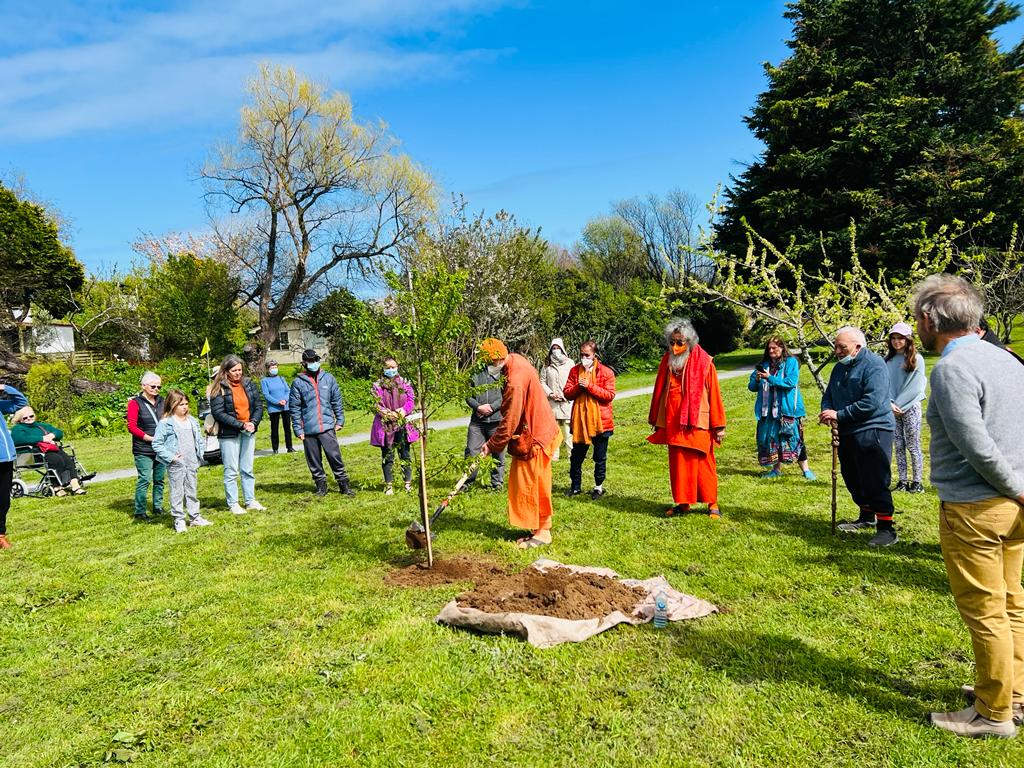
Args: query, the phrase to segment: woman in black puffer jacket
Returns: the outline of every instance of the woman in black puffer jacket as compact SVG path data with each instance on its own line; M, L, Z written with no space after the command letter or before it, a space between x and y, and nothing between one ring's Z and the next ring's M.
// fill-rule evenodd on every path
M228 355L222 362L209 387L211 413L218 426L218 435L224 471L224 484L226 501L233 514L244 514L250 510L262 510L266 508L255 499L255 479L253 469L256 431L263 415L263 400L258 386L250 379L243 376L243 362L238 356ZM239 504L237 483L240 474L244 507Z

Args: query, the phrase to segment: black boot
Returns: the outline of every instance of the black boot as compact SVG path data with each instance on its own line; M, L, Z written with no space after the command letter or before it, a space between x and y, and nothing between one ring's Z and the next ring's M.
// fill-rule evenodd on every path
M339 490L341 494L348 496L356 496L355 491L351 487L348 480L339 481Z
M316 484L315 495L319 497L325 497L328 493L328 489L326 480L321 479L315 481Z

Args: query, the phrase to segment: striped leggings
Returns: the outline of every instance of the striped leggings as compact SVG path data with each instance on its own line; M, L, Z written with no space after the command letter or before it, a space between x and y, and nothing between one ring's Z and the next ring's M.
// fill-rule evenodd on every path
M922 409L919 402L904 411L903 415L896 415L895 444L895 451L899 482L908 483L908 475L907 454L909 453L912 467L913 481L923 484L923 454L921 444Z

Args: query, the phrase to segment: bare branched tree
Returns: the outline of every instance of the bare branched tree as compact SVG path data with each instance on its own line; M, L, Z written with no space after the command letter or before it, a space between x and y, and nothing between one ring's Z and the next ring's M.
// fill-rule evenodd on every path
M896 277L888 275L884 268L872 273L862 264L857 247L855 226L852 220L848 231L850 268L839 272L823 246L820 268L812 274L794 258L796 244L793 240L782 250L760 235L744 220L748 242L746 254L737 256L715 250L713 227L702 228L700 250L715 266L716 278L710 283L690 276L685 285L711 298L730 303L763 320L789 338L810 370L819 388L824 391L825 383L822 371L831 358L830 351L835 331L843 325L854 325L862 329L870 342L880 346L894 322L907 319L912 288L923 277L945 270L954 261L957 239L969 237L970 229L959 225L955 228L941 227L934 235L922 239L920 254L907 274ZM708 207L712 221L719 211L715 200Z
M399 154L383 123L356 123L348 96L301 78L293 69L264 65L249 85L250 103L242 108L239 142L218 148L200 172L206 186L205 195L223 253L230 259L243 283L243 303L252 303L258 310L259 324L257 357L261 366L282 321L306 299L356 275L367 275L377 263L397 258L399 249L413 241L433 203L433 186L429 176L406 156Z
M1024 311L1024 237L1015 223L1012 229L1010 242L1006 250L983 249L969 250L958 259L962 273L975 284L984 297L986 314L995 321L997 333L1005 343L1009 343L1014 327Z
M697 219L702 206L694 194L675 188L663 198L653 193L644 198L637 197L614 203L613 213L628 223L640 238L647 255L647 268L651 277L675 283L691 277L708 282L713 275L713 266L698 249Z

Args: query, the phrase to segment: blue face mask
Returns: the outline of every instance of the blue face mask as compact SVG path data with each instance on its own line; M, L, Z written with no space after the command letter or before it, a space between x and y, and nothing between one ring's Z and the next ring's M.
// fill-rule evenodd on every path
M320 370L320 361L315 361L317 362L312 362L306 363L306 369L310 372L314 373Z
M386 368L383 373L386 377L391 378L395 378L398 374L398 368Z
M272 376L277 376L278 374L279 369L277 367L273 367L268 370L269 375Z
M856 355L848 355L838 360L839 363L843 365L850 365L856 360Z

